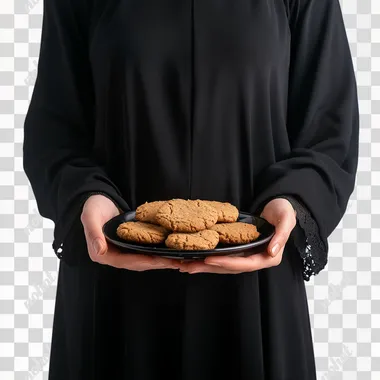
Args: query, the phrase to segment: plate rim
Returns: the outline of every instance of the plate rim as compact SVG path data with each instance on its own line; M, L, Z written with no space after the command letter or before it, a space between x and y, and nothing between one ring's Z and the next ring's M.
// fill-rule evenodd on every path
M144 252L147 254L162 256L167 255L167 257L179 256L180 255L184 257L189 256L204 256L221 254L219 255L226 255L249 250L266 244L271 240L275 233L274 226L271 225L273 229L272 233L268 236L261 240L256 240L250 243L245 244L221 247L210 250L194 250L190 251L182 250L178 250L171 248L167 248L144 245L139 245L128 242L121 242L110 237L105 233L105 229L117 218L125 218L125 216L133 214L135 215L135 211L126 211L112 218L102 226L102 231L107 241L115 245L119 248L128 249L137 252ZM247 212L239 211L239 216L250 217L256 219L263 220L266 224L270 224L267 220L261 217Z

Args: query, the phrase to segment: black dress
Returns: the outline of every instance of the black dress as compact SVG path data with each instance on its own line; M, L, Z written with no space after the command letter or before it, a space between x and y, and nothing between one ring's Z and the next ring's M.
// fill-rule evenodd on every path
M136 380L170 379L193 380L312 380L316 378L313 349L304 281L324 268L327 258L327 238L340 221L354 187L358 152L358 109L355 77L341 11L337 0L45 0L40 57L36 84L25 122L24 168L33 188L41 215L55 222L53 249L61 259L56 300L49 380L131 379ZM190 275L171 270L136 272L96 264L89 259L79 216L84 200L93 193L105 194L122 210L132 209L146 201L175 198L210 199L231 202L244 211L258 213L269 199L287 195L298 210L299 223L287 245L281 264L277 267L239 275L198 274Z

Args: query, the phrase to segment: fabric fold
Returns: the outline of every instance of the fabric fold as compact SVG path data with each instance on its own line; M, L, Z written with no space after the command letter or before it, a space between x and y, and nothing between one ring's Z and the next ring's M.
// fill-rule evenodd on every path
M102 193L112 199L123 211L130 208L118 188L108 175L107 171L92 155L93 131L95 123L94 116L94 98L90 66L87 54L88 49L85 29L81 17L86 14L86 9L81 5L72 6L71 2L57 1L45 1L40 52L36 82L24 125L23 167L32 187L40 214L55 223L53 248L58 257L64 258L64 242L74 224L78 219L85 200L93 193Z
M289 23L291 34L291 54L288 91L287 127L291 152L280 160L268 166L257 175L255 196L251 211L257 213L271 199L287 194L300 200L310 214L310 218L304 215L301 221L304 227L311 223L304 221L314 219L316 226L311 233L309 225L307 235L309 240L317 241L317 230L322 244L316 243L327 254L328 244L327 239L336 227L345 213L349 199L354 189L358 158L359 117L356 80L342 14L338 0L322 1L299 0L289 2ZM309 261L310 253L305 253L305 258ZM319 268L325 264L325 258L323 258ZM308 276L313 270L307 269Z

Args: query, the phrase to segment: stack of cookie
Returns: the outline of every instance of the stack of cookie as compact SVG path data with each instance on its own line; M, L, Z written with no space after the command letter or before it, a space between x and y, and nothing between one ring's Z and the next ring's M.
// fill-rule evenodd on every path
M169 248L179 250L207 250L214 249L219 243L226 244L242 244L252 242L258 238L259 233L254 225L237 221L239 214L238 209L233 204L214 201L174 199L167 201L158 201L146 203L137 208L135 217L136 221L126 222L119 225L117 229L117 235L125 240L142 244L164 244Z

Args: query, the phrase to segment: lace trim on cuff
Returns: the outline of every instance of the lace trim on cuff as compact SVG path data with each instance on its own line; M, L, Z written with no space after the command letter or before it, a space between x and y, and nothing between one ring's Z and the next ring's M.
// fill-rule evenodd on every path
M303 274L303 278L307 281L309 281L312 275L317 275L325 266L327 262L327 254L328 249L326 244L320 236L318 225L306 207L297 199L291 196L282 196L290 202L297 213L297 223L300 228L294 235L294 241L295 245L298 250L303 261L303 265L304 269Z

